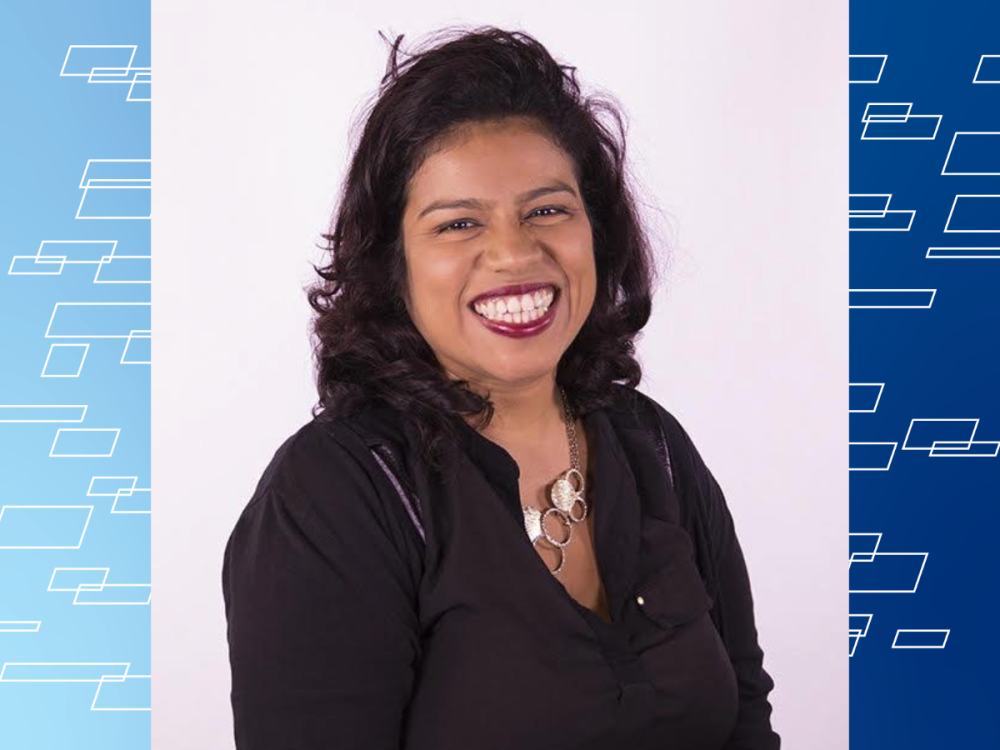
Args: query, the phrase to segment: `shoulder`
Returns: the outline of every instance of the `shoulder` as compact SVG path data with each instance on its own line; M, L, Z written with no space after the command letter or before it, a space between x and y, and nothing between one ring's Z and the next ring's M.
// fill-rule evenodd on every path
M615 383L613 404L608 408L612 418L620 427L643 432L647 439L654 442L661 461L669 467L672 479L676 477L681 484L693 482L697 484L707 479L710 472L689 433L675 414L652 396L629 386Z
M316 556L329 560L354 561L377 568L392 568L401 560L415 569L419 562L419 549L405 514L391 503L391 494L382 487L385 481L361 434L353 429L350 418L327 420L314 418L282 442L265 469L253 494L243 509L231 532L226 551L227 568L250 564L255 558L268 559L275 564L301 564L302 559Z
M249 519L275 513L297 519L324 520L331 523L348 516L371 512L379 501L377 487L373 479L365 443L351 427L350 418L326 420L315 417L281 442L259 478L255 490L243 509L238 524L245 524Z
M357 468L356 449L345 437L350 434L343 429L343 421L327 422L314 418L285 439L276 450L260 478L254 498L270 492L282 492L296 486L304 486L340 475Z
M678 435L682 433L686 438L686 433L674 414L653 397L633 387L618 383L612 383L612 401L608 409L613 419L619 422L624 422L625 426L653 431L662 431L669 435Z

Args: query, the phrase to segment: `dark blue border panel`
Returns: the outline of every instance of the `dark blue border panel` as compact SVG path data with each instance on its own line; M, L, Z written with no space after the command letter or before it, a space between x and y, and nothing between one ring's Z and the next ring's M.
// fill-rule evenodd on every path
M854 2L850 3L850 374L851 378L850 585L850 749L991 747L995 742L995 677L999 661L992 644L1000 472L1000 399L998 392L996 319L1000 313L1000 3Z

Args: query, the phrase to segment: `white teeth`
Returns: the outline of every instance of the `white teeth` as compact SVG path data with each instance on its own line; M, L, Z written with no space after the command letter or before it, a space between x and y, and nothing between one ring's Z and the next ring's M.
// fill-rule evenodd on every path
M473 306L476 312L485 318L514 323L528 323L544 316L547 312L554 298L554 291L550 288L523 295L492 298L484 302L478 302Z

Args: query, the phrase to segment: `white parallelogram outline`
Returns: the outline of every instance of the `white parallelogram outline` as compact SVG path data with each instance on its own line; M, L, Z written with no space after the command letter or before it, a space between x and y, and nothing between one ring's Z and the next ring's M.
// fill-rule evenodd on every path
M116 255L118 240L43 240L34 256L24 255L14 255L7 275L18 275L22 276L41 275L55 276L60 275L66 265L97 265L93 281L96 284L150 284L150 280L106 280L100 279L101 270L115 260L129 259L134 260L151 260L151 255ZM45 254L45 245L111 245L110 253L102 256L99 260L67 260L66 255L51 255ZM53 270L43 271L18 271L14 270L18 260L33 260L33 266L54 266Z
M120 364L145 365L151 364L150 360L131 359L127 360L125 358L132 340L145 339L151 339L151 330L132 330L129 334L127 341L122 353Z
M92 516L94 506L90 505L4 505L0 507L0 521L2 521L4 511L8 508L27 509L53 509L57 508L88 509L87 517L79 540L76 545L44 546L0 546L0 549L80 549Z
M929 259L1000 259L1000 247L929 247L925 257ZM941 250L950 251L954 250L977 251L973 254L964 255L954 254L941 254L932 252Z
M890 469L892 461L896 451L897 443L895 442L849 442L849 446L852 445L891 445L892 449L888 463L885 467L849 467L849 471L887 471Z
M991 58L998 58L1000 55L985 55L981 55L980 60L977 66L972 83L977 84L1000 84L1000 80L978 80L979 73L984 59Z
M910 218L906 228L896 227L887 228L871 227L849 227L849 231L910 231L915 217L915 210L889 210L892 194L849 194L849 198L885 198L884 204L878 209L849 209L849 218L862 219L883 219L890 214L909 214Z
M60 306L138 306L151 307L151 302L57 302L54 307L50 320L45 333L45 338L85 338L89 339L104 338L132 339L133 335L133 330L128 335L122 334L50 334L51 327Z
M79 187L84 192L74 218L81 220L101 219L112 220L131 220L135 219L142 220L151 219L151 210L148 216L79 216L90 189L97 189L106 190L110 189L145 190L151 190L151 179L143 178L87 178L87 172L92 163L151 163L151 159L88 159ZM118 183L122 182L139 183L134 185L109 185L100 183L113 182Z
M882 536L882 532L868 532L864 533L858 532L849 533L849 537L875 537L875 544L871 551L865 552L852 552L848 563L855 561L862 562L870 562L874 558L872 557L878 550Z
M950 629L898 629L894 638L891 648L896 649L944 649L950 634ZM900 633L945 633L944 641L939 645L897 645L898 638Z
M129 679L143 679L147 680L151 679L151 675L128 675L119 677L111 676L103 676L100 681L91 706L91 711L151 711L151 707L147 708L142 707L122 708L95 708L101 689L105 683L116 682L124 682Z
M947 166L956 141L959 135L974 136L996 136L1000 137L1000 131L957 131L954 135L945 160L941 173L944 176L999 176L1000 172L947 172Z
M87 497L111 497L116 498L109 513L116 514L151 514L151 510L117 510L117 503L119 498L124 497L131 497L134 493L147 492L151 492L151 488L139 488L135 487L138 478L134 476L94 476L91 481L90 485L87 492ZM130 480L130 485L117 488L116 492L98 493L93 491L93 485L96 480Z
M977 457L988 458L996 457L1000 451L1000 442L994 441L978 441L974 439L980 420L976 418L912 418L901 449L905 450L928 451L930 457L954 457L973 458ZM907 444L913 427L916 422L969 422L973 424L968 440L932 440L931 445L911 446ZM994 447L993 453L969 453L973 445L990 445Z
M151 679L151 675L129 675L130 662L119 663L85 662L74 663L70 662L5 662L0 669L0 682L15 683L98 683L98 687L91 705L91 711L151 711L151 708L96 708L96 703L102 686L106 683L116 682L120 683L130 679ZM119 675L103 675L98 679L89 678L83 679L25 679L9 678L5 676L8 666L87 666L110 667L124 667L124 673Z
M931 292L931 297L927 305L853 305L849 304L849 308L854 309L930 309L936 295L936 289L849 289L849 292Z
M0 405L0 410L6 409L83 409L78 419L14 419L4 418L1 410L0 413L0 423L83 423L88 405Z
M877 407L884 389L885 383L849 383L849 387L858 386L879 386L879 390L875 404L872 409L849 409L849 413L874 413L877 409Z
M126 101L151 101L150 97L142 98L133 96L135 83L151 83L151 67L133 67L132 63L137 49L137 45L69 45L59 77L80 77L87 78L87 83L104 84L129 84L129 89ZM127 67L92 67L88 73L66 73L65 69L74 48L81 49L127 49L132 50ZM99 76L99 80L94 80L95 75Z
M38 632L42 621L0 621L0 633L9 632Z
M959 198L1000 198L1000 195L994 194L960 194L956 195L951 208L949 212L945 227L943 231L946 233L1000 233L1000 229L949 229L951 219Z
M146 606L150 604L151 598L151 584L110 584L106 582L110 568L64 567L56 567L53 571L47 590L49 592L75 593L73 604L83 606ZM78 601L80 592L100 592L111 588L142 588L150 590L146 601L115 602ZM75 588L53 588L54 579L59 571L100 571L105 574L99 583L79 582Z
M878 76L875 81L867 80L849 80L849 83L862 84L878 84L887 61L887 55L849 55L849 58L882 58L882 64L881 64Z
M860 564L869 564L874 561L874 557L900 556L923 557L920 570L912 589L870 590L850 589L848 593L857 594L879 594L898 593L907 594L916 592L929 554L925 552L908 552L902 553L892 552L872 553L872 561L857 561ZM852 560L849 567L855 562L857 562Z
M120 434L120 428L58 428L48 457L52 458L56 457L91 458L107 458L112 457L115 448ZM108 454L53 454L59 439L59 435L63 432L115 432L115 437Z
M917 115L911 114L912 102L871 102L866 106L862 120L865 124L861 137L862 140L935 140L943 115ZM933 134L929 136L871 136L867 134L869 123L891 123L904 124L913 119L937 119ZM869 114L869 108L874 107L907 107L905 114L891 115L883 115Z
M863 629L859 629L849 628L849 636L852 640L851 641L849 656L853 657L858 642L862 638L866 637L873 615L874 614L849 614L849 618L854 617L866 617L867 620Z
M41 377L79 377L83 365L87 354L89 350L89 343L79 344L54 344L51 345L44 364ZM47 374L46 371L53 350L58 347L63 348L83 348L84 350L76 374Z

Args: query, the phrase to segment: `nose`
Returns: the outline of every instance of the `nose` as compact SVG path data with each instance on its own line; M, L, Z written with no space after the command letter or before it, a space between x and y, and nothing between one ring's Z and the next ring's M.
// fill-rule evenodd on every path
M508 222L503 221L485 235L486 246L483 253L487 266L494 270L516 270L537 264L544 254L544 250L537 237L533 235L530 226L519 221Z

